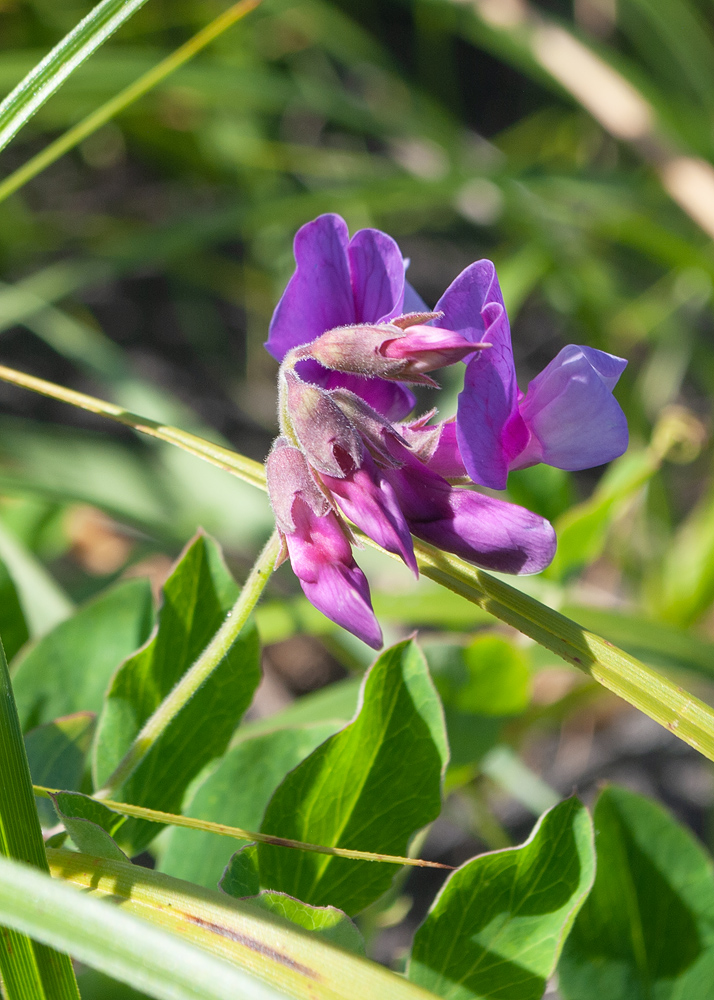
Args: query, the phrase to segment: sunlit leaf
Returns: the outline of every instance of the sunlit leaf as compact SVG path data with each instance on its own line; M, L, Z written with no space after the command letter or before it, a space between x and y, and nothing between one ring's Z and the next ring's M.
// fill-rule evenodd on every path
M292 769L338 728L336 724L325 723L299 728L287 728L242 740L228 751L195 782L182 810L187 815L249 830L258 830L266 807L276 787ZM159 868L169 874L214 889L235 849L235 843L227 838L201 831L173 828L164 842Z
M448 754L441 707L420 650L412 640L389 648L379 657L364 680L359 713L351 724L325 742L283 780L268 805L260 832L299 839L309 830L314 842L331 846L359 848L377 852L405 854L411 836L437 816L440 810L440 782ZM389 887L394 873L368 863L346 867L346 859L295 853L261 844L258 849L261 884L316 905L336 905L351 915L365 907Z
M591 886L594 875L594 851L591 821L584 807L575 799L568 799L542 817L525 845L480 856L465 864L450 876L415 937L408 970L408 978L448 1000L495 1000L507 997L522 1000L540 1000L571 925Z

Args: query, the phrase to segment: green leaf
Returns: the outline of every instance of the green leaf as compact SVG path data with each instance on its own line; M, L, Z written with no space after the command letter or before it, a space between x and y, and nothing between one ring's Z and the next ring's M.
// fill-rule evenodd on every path
M65 790L78 790L83 776L86 758L94 731L96 718L93 713L83 712L57 719L30 731L25 736L25 746L33 783L44 787ZM52 827L56 822L56 816L50 802L36 796L36 803L43 826Z
M228 895L245 900L319 935L325 940L360 955L365 955L364 939L356 926L344 912L331 906L323 907L311 906L283 893L267 890L260 892L257 850L257 844L251 843L232 855L219 883L219 888Z
M434 681L444 703L462 712L488 716L504 716L520 714L527 706L530 698L530 672L528 656L512 642L496 634L486 634L477 637L471 644L463 648L447 647L450 655L445 657L438 653L433 656L438 667L434 674ZM428 655L430 666L433 659Z
M321 745L280 784L268 806L260 832L301 840L308 831L313 843L404 855L411 836L439 815L441 775L449 757L441 707L422 653L411 639L384 651L364 678L359 714L351 724ZM261 884L316 905L336 905L351 915L365 907L390 887L393 873L371 863L352 863L331 856L300 854L261 844L258 849Z
M113 812L97 800L75 792L61 792L51 796L58 816L79 850L94 857L99 857L117 861L129 861L117 845L112 835L125 823L124 817Z
M44 872L48 872L48 864L34 799L28 763L4 653L0 644L0 863L13 864L9 859L17 859ZM6 1000L80 1000L71 963L66 955L55 953L44 944L29 938L23 928L7 922L0 912L0 975Z
M560 988L566 1000L581 1000L598 995L613 1000L674 1000L714 998L714 869L711 858L694 837L657 803L621 788L610 787L601 794L594 813L598 861L597 875L593 890L577 919L565 947L559 970Z
M408 972L409 979L450 1000L517 1000L540 1000L571 925L592 884L595 864L592 828L589 815L578 799L570 798L542 816L528 841L519 847L486 854L468 862L449 877L415 937Z
M328 942L360 955L365 955L364 939L353 921L342 911L332 906L316 907L302 902L286 894L269 890L264 890L252 899L246 900L299 926L318 935Z
M150 587L147 580L131 580L112 587L78 610L75 615L59 625L20 656L13 674L13 683L23 730L80 711L100 712L106 686L118 664L146 640L151 626L153 613Z
M204 649L233 606L239 589L226 567L216 542L201 533L190 543L164 587L157 627L149 643L122 664L112 681L99 722L93 769L96 786L104 784L147 720ZM207 763L224 752L238 722L249 705L260 678L259 648L255 626L246 626L221 663L183 709L174 718L123 786L114 793L116 799L169 812L179 812L185 789ZM120 844L130 856L143 848L158 832L155 825L131 819L121 830Z
M284 777L321 743L335 732L337 724L324 724L284 729L251 738L246 738L230 749L194 783L182 811L186 815L251 830L258 830L271 795ZM215 888L236 846L229 839L207 832L172 827L159 866L163 872L209 888Z
M147 0L103 0L32 70L0 105L0 149L4 148L17 132L37 110L64 82L71 73L79 66L122 24L144 4Z
M255 896L259 893L260 887L257 854L257 845L252 841L233 854L230 859L218 884L220 890L232 897L239 898Z
M29 638L29 632L25 618L14 583L4 563L0 562L0 639L3 644L7 660L11 661L19 650Z

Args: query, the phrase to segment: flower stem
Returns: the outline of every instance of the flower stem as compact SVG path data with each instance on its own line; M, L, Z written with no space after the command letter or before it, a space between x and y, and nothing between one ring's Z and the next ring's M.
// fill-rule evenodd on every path
M118 405L70 389L4 366L0 366L0 379L7 382L107 418L161 441L172 444L233 474L252 485L265 490L265 471L263 465L226 448L205 439L179 429L130 412Z
M591 676L601 684L652 718L710 759L714 760L714 710L667 678L605 640L527 595L458 558L415 539L414 547L420 569L428 577L458 594L514 627ZM133 414L117 406L5 367L0 366L0 379L108 417L136 430L175 445L224 469L255 486L265 490L265 470L260 464L196 436ZM354 535L375 548L381 548L355 527Z
M0 854L29 864L45 872L49 871L38 815L36 810L29 768L4 652L0 642ZM59 953L15 930L0 927L0 971L7 1000L80 1000L70 957Z
M145 723L125 755L102 787L95 794L96 798L107 799L122 786L174 719L223 661L243 628L256 605L274 568L280 548L278 533L274 531L257 559L233 608L206 648Z

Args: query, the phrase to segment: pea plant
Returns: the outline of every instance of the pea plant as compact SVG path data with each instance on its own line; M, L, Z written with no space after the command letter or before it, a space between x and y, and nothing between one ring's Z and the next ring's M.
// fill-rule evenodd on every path
M208 437L2 364L0 381L86 412L193 457L193 473L236 479L260 495L272 527L254 564L236 581L215 538L200 528L188 539L155 598L146 576L118 577L75 608L33 563L0 544L0 722L0 988L6 1000L155 997L170 1000L366 1000L536 1000L557 990L562 999L710 997L714 980L714 866L705 848L658 803L617 785L603 787L588 808L575 794L561 799L515 755L519 721L538 722L528 704L530 649L566 662L584 678L572 697L605 688L714 761L714 709L649 662L706 659L709 647L663 627L639 636L644 662L548 605L528 584L534 573L556 581L578 535L597 548L603 512L653 476L682 430L664 422L648 447L628 450L628 424L616 394L627 360L592 346L566 345L520 390L506 305L493 262L478 259L454 275L432 309L411 285L404 253L393 237L377 228L350 228L339 214L327 210L295 229L293 270L265 331L267 351L279 365L275 395L279 430L264 465ZM353 655L354 674L263 719L248 713L261 681L261 646L287 618L293 631L312 628ZM492 816L479 827L488 850L453 866L424 857L428 834L454 790L469 789L481 771L519 792L539 816L524 843L511 844ZM0 144L7 145L43 103L145 0L104 0L35 67L0 107ZM100 128L259 5L243 0L0 183L3 199ZM498 495L521 469L577 472L613 463L590 504L558 532L543 514ZM412 870L433 869L443 882L428 911L391 969L368 957L376 926L385 925ZM455 642L394 631L392 601L370 591L371 550L404 565L427 589L406 591L402 622L454 622L469 638ZM421 388L438 389L437 370L458 390L455 417L421 409ZM305 598L263 597L277 568L288 561ZM35 600L45 616L43 629L33 627Z

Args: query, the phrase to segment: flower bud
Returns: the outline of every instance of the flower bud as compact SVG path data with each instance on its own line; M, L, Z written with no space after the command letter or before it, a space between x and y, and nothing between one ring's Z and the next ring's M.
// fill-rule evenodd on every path
M330 395L357 429L365 445L381 465L396 466L400 464L392 455L387 446L388 438L398 442L406 447L410 445L389 420L371 407L359 396L347 389L339 388L330 391Z
M446 366L461 360L489 345L468 341L458 333L436 327L430 327L414 321L431 319L433 314L426 313L397 318L397 323L343 327L328 331L310 344L298 350L301 358L313 358L328 369L391 380L403 381L439 387L425 372ZM405 321L409 324L405 330L396 324Z
M324 516L330 509L330 504L313 477L303 453L284 438L279 436L276 440L266 461L266 471L268 494L278 527L283 532L287 534L295 532L296 526L293 514L293 507L296 499L300 498L316 516Z
M310 465L320 472L341 479L351 471L360 467L363 453L362 441L356 428L349 418L325 390L303 381L293 372L289 370L283 373L285 389L286 417Z

